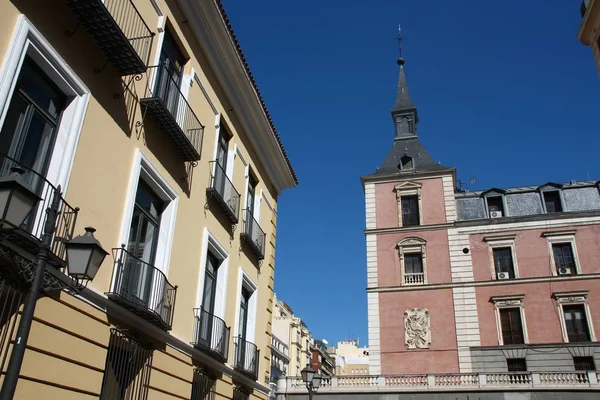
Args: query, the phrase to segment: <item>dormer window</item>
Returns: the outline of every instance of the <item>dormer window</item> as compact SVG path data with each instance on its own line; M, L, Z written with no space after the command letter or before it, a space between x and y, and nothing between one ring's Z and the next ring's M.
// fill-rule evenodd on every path
M545 208L547 213L561 212L563 211L561 202L560 191L543 191L543 197Z
M399 168L401 170L406 170L413 169L414 167L414 163L413 158L407 155L406 155L402 157L400 161Z
M501 217L505 215L503 201L502 196L489 196L486 198L489 215L490 218Z

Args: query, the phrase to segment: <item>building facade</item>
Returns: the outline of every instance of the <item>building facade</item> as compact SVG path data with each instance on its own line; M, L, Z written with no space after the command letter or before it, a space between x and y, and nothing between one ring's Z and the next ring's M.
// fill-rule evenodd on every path
M367 347L359 347L359 339L354 340L346 340L338 342L336 347L331 347L327 350L335 357L335 375L339 376L352 375L350 376L369 375L369 351Z
M336 372L336 368L335 357L328 352L326 340L314 339L311 348L311 365L314 370L321 374L321 376L327 378L333 376Z
M267 398L269 391L274 263L278 195L298 182L220 1L92 0L0 1L0 58L0 148L3 177L15 166L24 170L23 180L41 198L20 228L8 230L3 221L0 244L2 288L0 297L2 374L6 372L19 315L40 246L48 208L57 210L42 294L38 301L15 398L82 399ZM97 228L95 236L109 252L93 281L86 288L68 286L65 243L88 226Z
M600 1L596 0L583 0L580 7L582 19L579 30L578 35L579 40L585 45L590 47L599 73L600 73Z

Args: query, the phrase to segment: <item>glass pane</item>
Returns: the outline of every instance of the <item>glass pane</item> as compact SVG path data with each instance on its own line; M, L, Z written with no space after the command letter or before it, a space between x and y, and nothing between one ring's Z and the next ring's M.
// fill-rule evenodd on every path
M153 217L158 221L159 216L162 211L164 207L164 203L144 182L140 181L136 195L136 205L148 213L152 217Z
M26 58L23 64L18 83L18 87L24 91L42 109L46 111L52 116L56 118L64 108L66 103L66 97L37 65L30 59Z
M49 152L55 128L45 120L45 118L39 112L34 111L26 131L24 133L24 141L21 149L18 150L19 154L14 156L20 162L26 166L41 174L44 172L46 161L50 155Z
M18 133L22 131L25 124L26 113L30 105L22 96L15 94L12 99L1 131L0 132L0 152L6 155L14 154L17 141L13 139L20 136ZM7 172L2 170L3 175Z
M202 307L204 310L214 315L214 301L215 289L216 283L213 277L208 274L206 274L204 287Z

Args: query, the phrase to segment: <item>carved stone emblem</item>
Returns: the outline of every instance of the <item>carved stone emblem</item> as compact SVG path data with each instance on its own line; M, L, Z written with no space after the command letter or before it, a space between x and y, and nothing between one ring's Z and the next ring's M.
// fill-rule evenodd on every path
M405 335L405 344L407 349L426 349L430 347L431 343L430 314L426 308L413 308L405 311L404 315Z

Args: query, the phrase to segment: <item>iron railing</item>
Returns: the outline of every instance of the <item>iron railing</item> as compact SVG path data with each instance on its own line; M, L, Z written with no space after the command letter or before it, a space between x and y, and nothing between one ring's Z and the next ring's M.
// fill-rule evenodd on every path
M241 235L242 239L247 242L258 259L260 260L264 259L265 251L265 234L258 223L254 218L253 214L247 209L243 209L243 230Z
M247 341L242 337L239 336L234 338L234 350L235 355L234 364L234 368L255 380L258 378L259 351L254 343Z
M115 257L115 269L111 286L112 291L106 294L114 300L121 303L139 315L153 323L167 330L171 329L176 296L177 287L170 284L163 272L121 247L113 250Z
M135 337L130 336L114 328L111 331L100 396L99 400L111 400L115 399L130 400L145 400L148 396L153 353L153 349L137 340Z
M122 76L142 73L146 71L154 35L131 0L67 0L68 5L72 8L77 17L84 25L86 29L94 38L108 60Z
M214 356L221 361L226 362L228 357L230 333L230 328L226 326L225 321L209 312L201 308L194 309L195 319L193 336L194 340L193 345Z
M235 188L233 184L227 176L225 171L221 165L216 161L209 162L211 174L210 185L206 192L219 203L230 219L233 224L237 224L240 204L240 194Z
M149 113L155 124L167 137L180 157L185 161L196 161L200 159L204 127L200 122L180 90L181 78L175 70L165 64L149 67L153 83L149 84L147 92L144 98L140 99L140 103L145 113Z
M586 332L568 332L567 334L569 342L586 342L590 341L590 335Z
M195 367L193 375L192 387L191 400L215 400L215 389L216 381L212 377L208 375L201 369Z
M25 296L24 292L11 286L6 280L0 277L0 366L0 371L3 375L6 371L12 347L11 344L15 339L19 317L19 311Z
M7 238L36 256L40 244L47 216L46 210L56 201L58 208L56 225L51 239L50 248L52 255L48 261L52 265L62 267L66 265L66 250L65 243L72 239L79 209L69 205L62 196L61 187L56 187L41 174L17 160L0 153L0 177L10 175L13 168L18 168L24 171L21 177L41 199L22 225Z

